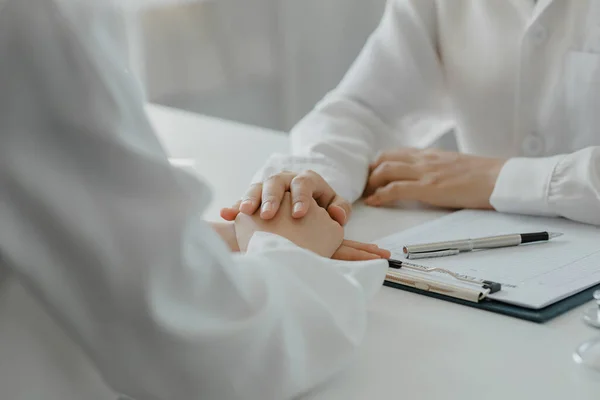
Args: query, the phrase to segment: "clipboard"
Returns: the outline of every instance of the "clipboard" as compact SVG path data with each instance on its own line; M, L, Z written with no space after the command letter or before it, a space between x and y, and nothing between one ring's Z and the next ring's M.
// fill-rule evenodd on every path
M600 285L594 286L541 309L531 309L497 301L487 298L482 299L480 302L474 302L427 291L385 280L384 286L402 290L470 307L488 311L504 315L537 323L544 323L553 319L571 310L591 301L596 290L600 290Z
M538 323L546 322L593 299L593 291L600 289L600 249L597 244L600 231L600 227L582 224L559 218L537 217L497 213L492 211L463 210L378 240L376 244L391 251L392 257L385 285L411 292ZM565 233L560 238L548 243L516 246L490 250L481 250L444 257L429 258L416 264L405 258L402 247L407 243L422 243L443 241L458 237L483 237L517 231L530 232L546 230ZM500 290L488 284L501 285Z

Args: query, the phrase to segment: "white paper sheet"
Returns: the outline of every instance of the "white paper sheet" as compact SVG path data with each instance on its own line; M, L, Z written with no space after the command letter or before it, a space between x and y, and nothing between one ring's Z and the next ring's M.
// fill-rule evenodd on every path
M480 279L495 281L503 284L502 290L488 297L500 301L534 309L542 308L592 286L600 283L600 227L580 224L557 218L545 218L502 214L490 211L477 211L468 210L455 213L423 225L377 240L376 244L393 252L393 258L404 260L403 246L407 245L508 234L546 231L553 232L560 232L565 235L550 241L492 250L480 250L447 257L416 260L406 260L414 263L430 267L439 267ZM457 283L454 279L438 273L432 273L439 276L439 281ZM432 274L424 274L431 278Z

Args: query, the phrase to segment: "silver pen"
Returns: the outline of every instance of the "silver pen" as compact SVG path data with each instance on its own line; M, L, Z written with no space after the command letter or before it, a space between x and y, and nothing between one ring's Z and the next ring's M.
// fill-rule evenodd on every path
M449 256L458 254L462 252L467 252L475 250L518 246L522 244L546 241L563 235L562 233L550 232L538 232L534 233L513 234L487 237L449 241L425 244L409 245L402 248L407 259L415 259Z

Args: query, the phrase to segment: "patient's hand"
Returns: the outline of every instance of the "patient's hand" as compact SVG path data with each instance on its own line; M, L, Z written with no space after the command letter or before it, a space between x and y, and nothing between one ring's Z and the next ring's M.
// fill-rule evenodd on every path
M365 192L366 198L365 203L372 206L388 205L400 200L413 200L440 207L456 208L491 209L490 198L501 169L507 160L501 159L481 157L452 152L447 152L434 149L421 150L417 149L399 149L384 153L371 166L371 172Z
M291 214L292 204L290 193L286 193L283 197L279 211L274 217L267 221L263 220L257 213L251 216L241 213L237 217L235 221L236 234L240 250L245 251L251 238L255 232L260 231L273 233L286 238L300 247L307 249L325 257L331 257L342 243L344 234L342 226L332 219L325 209L312 204L304 217L300 219L293 218Z
M258 231L270 232L286 238L299 246L314 252L322 256L351 261L366 260L384 258L389 258L390 255L388 251L380 249L375 245L343 240L343 229L338 222L334 221L326 210L316 204L311 204L306 215L301 219L293 218L291 214L292 202L290 193L286 193L283 197L279 212L271 219L265 220L257 213L251 216L241 213L236 218L235 225L238 244L241 251L245 251L253 234Z

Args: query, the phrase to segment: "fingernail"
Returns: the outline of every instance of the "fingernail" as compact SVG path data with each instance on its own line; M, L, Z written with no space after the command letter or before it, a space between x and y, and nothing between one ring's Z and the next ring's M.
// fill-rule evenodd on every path
M268 201L263 204L261 209L263 213L265 213L269 212L273 209L273 205L272 202Z
M293 213L295 214L301 212L304 206L304 203L302 202L298 202L294 205L293 209Z
M247 199L247 200L242 201L242 204L241 202L240 207L247 205L250 206L252 205L252 200Z

